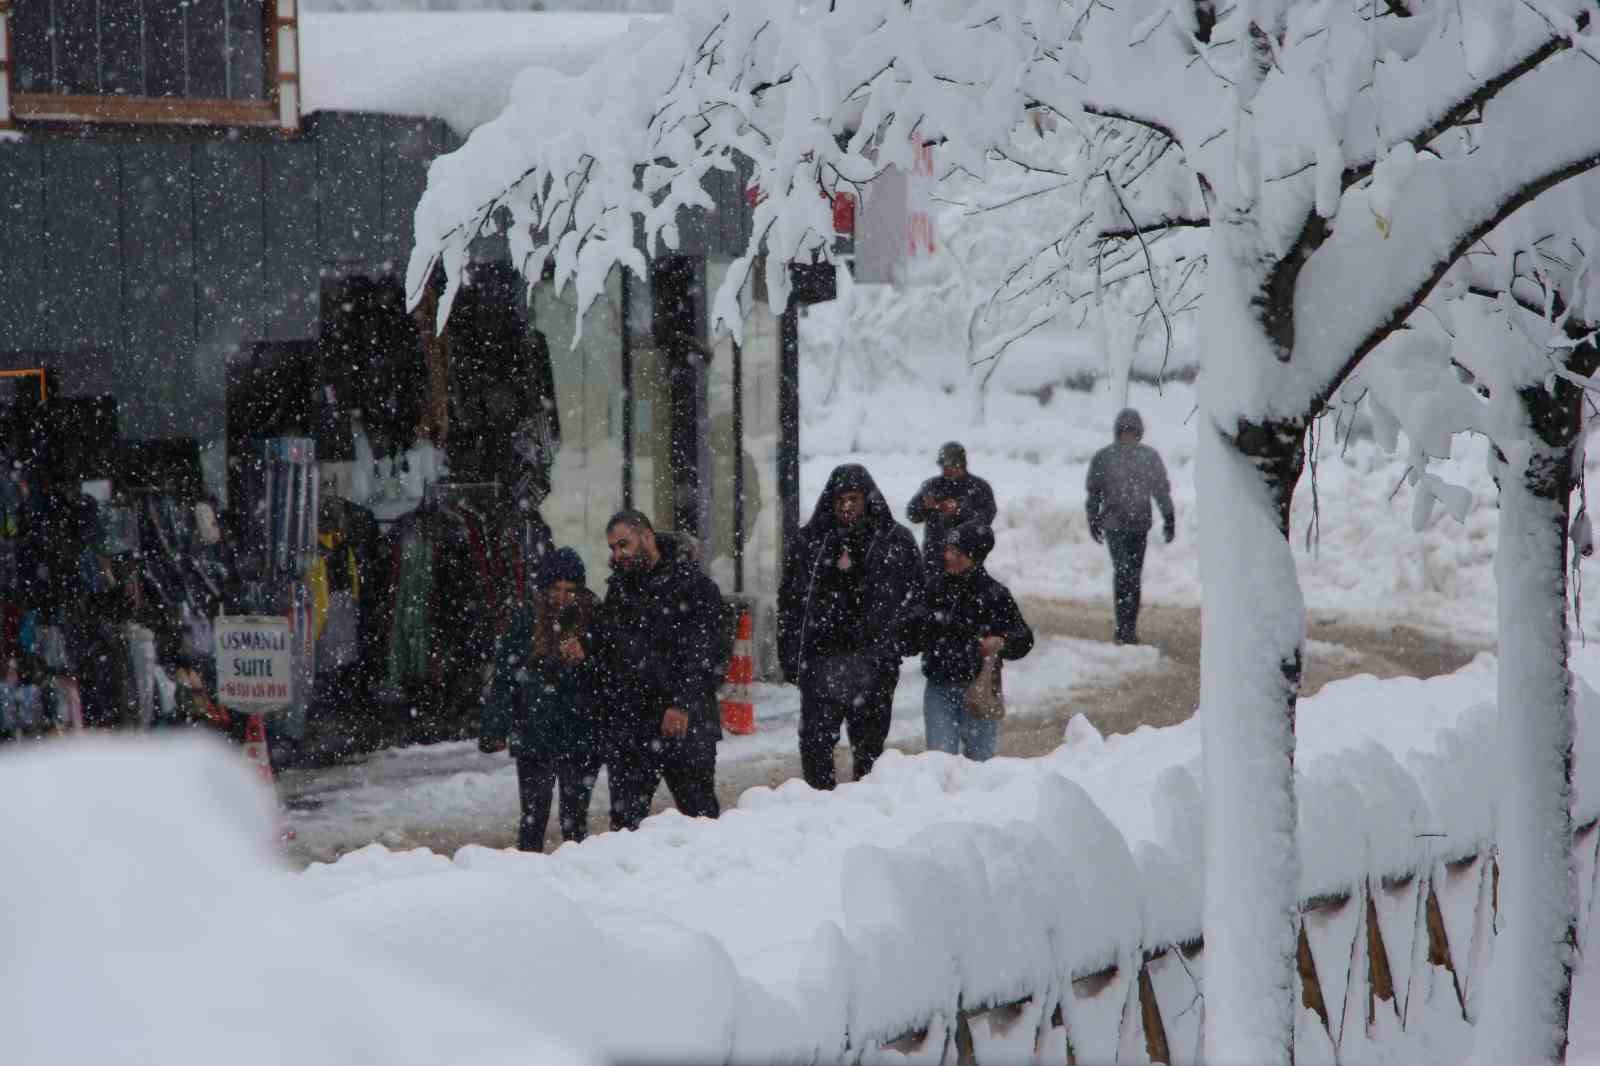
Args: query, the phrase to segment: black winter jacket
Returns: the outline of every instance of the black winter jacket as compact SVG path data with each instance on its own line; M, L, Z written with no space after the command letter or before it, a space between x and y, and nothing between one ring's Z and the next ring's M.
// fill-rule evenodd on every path
M659 738L662 715L668 707L677 707L689 714L691 735L721 737L721 728L717 696L724 675L723 603L720 591L694 560L692 545L671 532L656 533L660 561L651 570L613 572L594 624L596 683L609 718L624 735L631 729L642 735Z
M819 498L810 521L797 532L786 557L779 594L778 645L781 667L787 679L797 682L809 664L844 647L878 658L886 669L895 669L905 653L897 631L920 598L921 575L915 541L909 530L898 524L879 490L863 466L848 464L836 468ZM827 569L835 566L848 540L858 546L859 580L851 594L856 602L842 605L829 602L829 586L837 580ZM866 511L849 531L841 529L834 515L834 496L850 485L865 486ZM839 632L840 617L852 618L849 631Z
M1013 661L1026 655L1033 648L1034 636L1009 591L980 565L962 575L941 574L929 582L923 602L913 618L909 631L922 653L924 675L930 683L945 685L965 685L977 678L983 662L979 642L982 637L996 635L1006 639L999 658Z
M922 550L924 563L930 574L937 574L943 570L943 550L948 533L957 526L973 520L991 526L998 512L991 485L986 480L970 474L956 481L942 476L926 479L910 502L907 513L911 523L926 524ZM953 516L946 516L942 511L927 506L924 499L929 496L936 500L951 499L957 502L959 511Z

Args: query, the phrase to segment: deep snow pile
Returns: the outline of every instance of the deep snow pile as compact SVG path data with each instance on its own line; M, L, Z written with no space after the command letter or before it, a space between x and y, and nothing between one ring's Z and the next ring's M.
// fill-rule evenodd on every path
M897 1033L956 1003L1000 1002L1198 930L1199 722L1103 739L1079 722L1053 756L975 764L943 755L886 755L871 778L822 795L797 782L751 790L718 822L657 815L637 834L606 834L542 857L467 847L452 859L423 851L394 853L376 845L293 877L279 872L266 852L274 821L263 799L223 751L196 742L66 741L1 756L0 803L51 816L5 821L0 833L14 876L4 911L8 987L18 991L0 1012L0 1058L30 1063L91 1061L108 1053L154 1061L508 1061L549 1044L541 1032L597 1054L718 1059L835 1058L848 1031L853 1047ZM1358 678L1332 684L1300 705L1303 896L1477 849L1493 833L1494 729L1482 696L1493 689L1493 662L1486 656L1455 675L1425 681ZM1585 686L1580 704L1579 818L1600 814L1600 700ZM1418 1034L1405 1048L1430 1059L1465 1052L1460 1028ZM1595 1003L1575 999L1578 1047L1593 1037ZM1600 679L1600 648L1575 654L1579 674Z
M73 738L0 754L0 854L6 872L0 918L0 1061L16 1066L117 1062L191 1066L214 1064L504 1063L572 1062L579 1058L520 1013L500 1010L422 968L408 973L386 965L323 904L309 904L295 891L271 849L279 828L274 804L235 752L206 740ZM503 913L514 917L519 901L506 898Z

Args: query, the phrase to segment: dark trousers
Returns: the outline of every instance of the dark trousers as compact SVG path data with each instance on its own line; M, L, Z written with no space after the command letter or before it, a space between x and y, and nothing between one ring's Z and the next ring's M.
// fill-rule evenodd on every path
M1147 546L1148 531L1106 530L1105 537L1112 561L1115 623L1115 640L1120 643L1135 643L1137 639L1137 620L1140 606L1142 570Z
M882 753L890 727L892 702L899 675L897 667L885 671L860 699L845 701L826 699L802 685L799 745L803 777L812 788L831 791L836 783L834 752L843 726L847 727L853 758L853 779L858 780L865 776Z
M574 756L519 756L516 760L521 814L519 822L518 850L534 852L542 852L550 811L553 785L559 788L559 825L563 841L581 841L587 836L588 810L601 758L587 753Z
M678 812L688 817L719 817L720 807L715 788L716 736L693 736L671 740L655 736L643 735L631 737L617 747L608 765L611 794L611 823L613 829L637 829L648 814L657 788L664 778Z

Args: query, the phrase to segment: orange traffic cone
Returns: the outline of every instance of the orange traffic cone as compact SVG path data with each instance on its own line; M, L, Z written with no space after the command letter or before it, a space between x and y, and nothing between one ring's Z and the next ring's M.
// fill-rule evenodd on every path
M720 694L720 714L723 726L728 732L741 735L752 734L756 731L752 698L750 688L753 681L752 635L753 625L750 612L743 609L739 619L734 650Z
M275 787L275 780L271 766L268 744L262 716L258 714L252 714L247 717L246 722L243 750L247 760L256 770L263 782L269 787ZM286 844L296 838L295 829L285 821L280 823L279 832L280 842Z
M255 767L260 778L269 786L274 785L274 778L270 763L267 740L262 715L252 714L247 717L243 748L247 761Z

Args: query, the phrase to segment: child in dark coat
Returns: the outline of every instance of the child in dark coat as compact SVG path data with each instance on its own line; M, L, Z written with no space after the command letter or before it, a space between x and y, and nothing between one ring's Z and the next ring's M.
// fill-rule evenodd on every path
M585 587L586 572L577 552L567 546L547 555L537 576L538 594L527 604L516 608L497 647L492 679L485 693L481 713L480 748L488 753L509 747L517 766L521 812L517 848L526 851L542 851L554 785L559 785L559 823L563 841L581 841L587 834L589 801L603 757L602 742L593 714L591 667L572 648L591 645L590 626L597 598Z

